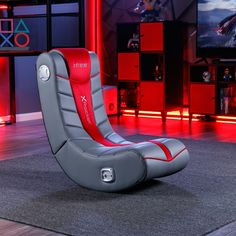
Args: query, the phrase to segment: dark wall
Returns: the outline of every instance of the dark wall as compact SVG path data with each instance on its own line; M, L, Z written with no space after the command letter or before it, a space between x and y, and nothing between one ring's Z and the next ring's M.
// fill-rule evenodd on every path
M16 113L19 114L24 113L28 113L40 111L40 106L37 86L36 75L35 65L37 57L35 56L26 56L28 57L22 56L24 57L15 57L15 64L14 62L15 70L15 79L16 101Z

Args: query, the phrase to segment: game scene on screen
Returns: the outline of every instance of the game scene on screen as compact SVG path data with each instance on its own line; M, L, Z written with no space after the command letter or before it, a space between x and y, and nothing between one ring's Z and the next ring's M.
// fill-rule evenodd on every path
M198 47L203 48L217 48L215 47L222 48L232 48L236 47L236 0L198 0L198 35L197 39Z

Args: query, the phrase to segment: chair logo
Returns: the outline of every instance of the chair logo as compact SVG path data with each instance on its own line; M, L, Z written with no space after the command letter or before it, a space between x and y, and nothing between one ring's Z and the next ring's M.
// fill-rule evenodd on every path
M86 96L81 96L81 101L83 105L84 112L86 119L89 124L92 124L90 117L90 115L88 109L87 99Z
M81 96L81 99L82 103L87 102L86 96Z
M12 48L12 49L16 47L21 48L25 48L29 45L30 41L29 33L31 33L23 20L24 19L20 19L18 23L17 23L15 28L13 19L0 19L0 48Z
M88 63L74 63L73 66L75 68L87 68L88 67Z

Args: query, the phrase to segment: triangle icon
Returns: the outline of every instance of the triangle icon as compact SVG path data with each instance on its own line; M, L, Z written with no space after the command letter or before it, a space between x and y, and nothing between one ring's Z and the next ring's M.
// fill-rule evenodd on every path
M29 29L28 28L24 22L23 19L20 19L14 31L14 33L30 33Z

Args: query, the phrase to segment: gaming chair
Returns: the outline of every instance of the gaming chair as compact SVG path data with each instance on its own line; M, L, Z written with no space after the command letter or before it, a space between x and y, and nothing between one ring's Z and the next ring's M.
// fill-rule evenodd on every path
M74 181L80 185L95 190L110 192L119 191L130 187L144 181L173 174L181 170L187 165L189 158L189 154L183 143L175 139L161 138L138 143L133 143L128 141L123 138L112 129L105 111L100 79L100 71L98 58L94 52L90 52L85 49L74 48L68 49L56 49L47 53L43 53L38 57L37 64L37 78L41 104L45 126L52 151L64 172Z

